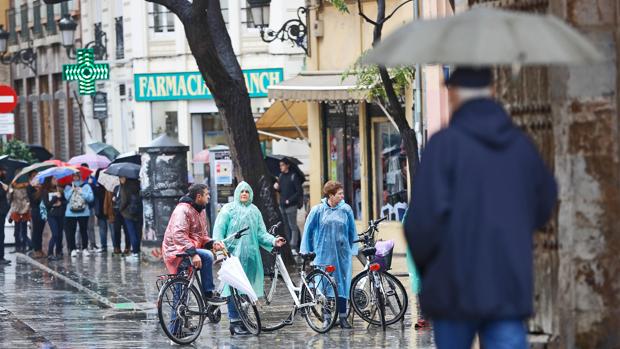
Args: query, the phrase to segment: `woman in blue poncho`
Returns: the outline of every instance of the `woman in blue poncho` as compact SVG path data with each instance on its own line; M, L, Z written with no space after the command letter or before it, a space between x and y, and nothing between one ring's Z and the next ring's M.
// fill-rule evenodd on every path
M261 213L258 208L252 204L253 192L249 184L243 181L236 188L234 194L234 201L223 206L215 221L213 231L213 240L222 241L232 234L244 228L249 227L248 234L238 239L233 239L226 242L226 247L232 255L238 257L243 268L258 297L263 297L264 277L263 265L260 252L260 248L270 251L276 246L284 246L285 240L281 237L276 238L267 232ZM234 335L249 333L240 321L238 313L230 296L228 302L228 314L230 322L230 332ZM227 286L222 295L228 297L230 292Z
M357 254L357 245L353 242L358 238L352 208L344 202L344 193L342 184L336 181L329 181L323 186L324 197L320 203L312 208L306 221L301 247L301 253L316 252L314 263L320 266L333 265L337 268L333 274L338 287L338 309L341 328L350 329L351 327L346 318L346 309L349 296L352 273L352 256Z

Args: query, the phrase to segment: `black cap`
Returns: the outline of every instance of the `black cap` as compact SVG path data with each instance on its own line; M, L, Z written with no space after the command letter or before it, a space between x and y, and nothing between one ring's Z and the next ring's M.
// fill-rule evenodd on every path
M450 77L445 81L445 85L451 87L480 88L489 87L492 83L492 72L490 68L486 67L457 67L450 75Z

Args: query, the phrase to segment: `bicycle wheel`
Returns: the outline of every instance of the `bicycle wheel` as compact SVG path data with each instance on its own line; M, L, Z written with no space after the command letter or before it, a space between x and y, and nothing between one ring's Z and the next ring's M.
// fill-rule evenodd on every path
M249 332L255 335L260 334L261 330L261 324L259 314L256 305L252 303L247 295L239 294L237 290L231 287L233 299L240 318L243 323Z
M323 270L315 269L306 278L307 287L302 285L300 301L305 304L309 303L313 305L301 308L301 312L307 323L313 330L319 333L325 333L331 329L337 320L337 308L336 301L338 297L337 287L335 281L326 273Z
M378 311L377 306L373 300L373 290L370 279L368 277L368 271L364 271L353 277L350 294L350 300L353 311L365 321L374 325L381 326L380 320L376 316ZM391 325L401 320L404 316L406 312L408 304L408 298L404 287L400 281L392 275L386 272L379 272L380 279L383 286L383 291L384 295L383 299L385 306L385 325Z
M158 298L157 304L158 316L160 324L164 332L173 342L183 345L193 343L199 336L202 329L204 318L203 314L204 305L198 290L194 285L189 285L189 280L182 278L178 278L168 281L161 289Z

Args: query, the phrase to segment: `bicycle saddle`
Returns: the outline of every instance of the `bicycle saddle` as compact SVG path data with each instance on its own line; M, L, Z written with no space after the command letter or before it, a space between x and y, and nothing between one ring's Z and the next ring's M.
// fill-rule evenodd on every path
M299 255L303 260L307 262L310 261L314 260L316 256L316 253L312 252L305 254L299 254Z
M181 254L176 254L176 257L189 257L190 255L186 253L179 253Z

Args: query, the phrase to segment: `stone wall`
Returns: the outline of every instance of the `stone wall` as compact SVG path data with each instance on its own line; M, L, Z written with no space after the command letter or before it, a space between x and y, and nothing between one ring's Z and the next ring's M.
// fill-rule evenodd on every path
M606 61L601 64L582 67L554 68L550 70L551 92L556 152L556 175L560 185L559 228L559 283L557 309L560 348L619 348L620 344L620 196L619 72L618 55L620 49L620 5L618 0L556 0L550 2L552 12L575 26L589 37L605 55Z

